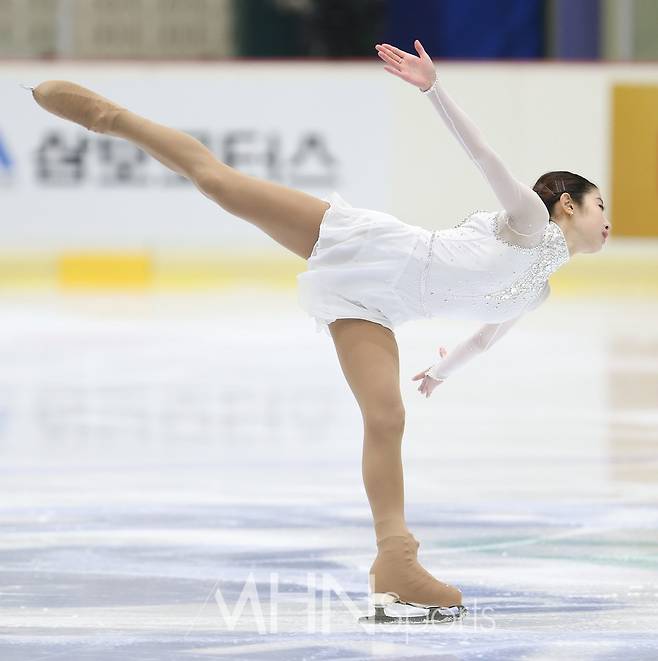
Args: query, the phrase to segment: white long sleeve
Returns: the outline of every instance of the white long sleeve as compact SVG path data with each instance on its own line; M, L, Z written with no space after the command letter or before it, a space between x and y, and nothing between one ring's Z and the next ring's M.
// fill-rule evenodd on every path
M550 286L548 280L539 297L529 305L522 314L504 322L496 324L485 324L473 335L460 343L444 358L427 370L425 374L437 380L444 380L451 374L469 361L476 355L488 349L494 344L526 313L539 307L550 295Z
M450 97L441 85L437 76L433 85L422 93L427 96L451 132L457 139L488 182L491 188L508 215L507 223L514 232L527 236L537 234L545 229L549 220L548 210L538 195L529 187L516 179L509 171L494 150L487 144L478 128Z

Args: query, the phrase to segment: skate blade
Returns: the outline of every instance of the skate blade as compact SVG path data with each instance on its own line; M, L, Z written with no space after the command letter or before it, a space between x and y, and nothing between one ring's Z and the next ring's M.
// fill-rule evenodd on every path
M448 607L432 606L426 606L405 602L398 601L392 603L411 606L417 609L425 609L427 612L417 615L390 615L386 613L384 605L375 605L375 614L359 618L359 622L363 623L410 624L436 624L454 622L462 619L469 609L462 605L456 605Z

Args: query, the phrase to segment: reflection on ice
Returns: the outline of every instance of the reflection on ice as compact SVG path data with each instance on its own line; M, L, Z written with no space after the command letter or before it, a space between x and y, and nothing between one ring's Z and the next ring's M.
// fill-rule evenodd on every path
M638 324L626 324L629 302L580 305L558 300L430 398L418 397L411 379L438 341L449 346L468 329L456 322L405 325L397 332L407 419L404 451L407 518L421 543L420 559L433 574L462 588L469 615L452 626L365 630L356 619L368 611L367 572L376 550L360 473L361 423L356 404L341 374L332 344L296 307L293 293L256 302L226 294L199 298L193 306L189 298L1 300L0 369L0 568L0 654L3 659L205 659L210 657L303 659L358 658L507 659L511 658L654 659L657 645L658 558L656 394L655 340L644 334L653 308L638 303L632 312Z

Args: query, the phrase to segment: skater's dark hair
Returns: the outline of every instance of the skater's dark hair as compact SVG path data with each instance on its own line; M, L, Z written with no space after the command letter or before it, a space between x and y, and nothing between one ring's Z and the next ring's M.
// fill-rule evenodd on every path
M571 197L578 206L582 206L583 198L589 191L598 187L588 180L581 176L567 171L552 171L544 174L538 179L533 188L542 200L547 208L550 215L552 215L553 206L559 201L561 195L565 192L569 193Z

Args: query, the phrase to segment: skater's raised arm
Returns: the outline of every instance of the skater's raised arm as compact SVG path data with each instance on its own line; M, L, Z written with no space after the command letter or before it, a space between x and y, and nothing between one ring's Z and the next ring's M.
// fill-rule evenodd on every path
M419 57L386 44L376 46L379 55L388 65L384 69L419 88L429 99L451 132L457 139L488 182L497 198L509 216L508 225L517 233L526 236L532 236L544 230L549 220L549 215L545 205L535 192L512 175L497 154L487 143L477 127L452 99L443 88L438 78L434 64L417 39L415 45Z
M449 376L468 362L477 355L487 350L505 335L508 331L524 314L539 307L550 295L550 286L547 280L541 294L517 316L504 322L493 324L485 324L480 327L477 332L457 345L448 356L442 354L441 361L415 376L413 380L424 378L419 390L429 396L435 386L444 381Z

